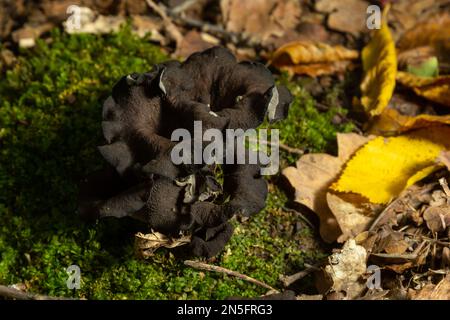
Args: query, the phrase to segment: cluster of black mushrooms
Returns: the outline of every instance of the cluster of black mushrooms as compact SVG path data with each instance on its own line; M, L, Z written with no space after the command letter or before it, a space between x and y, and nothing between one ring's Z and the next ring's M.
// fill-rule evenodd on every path
M94 219L113 216L119 218L128 216L145 222L150 230L154 230L168 236L176 237L183 233L191 233L191 242L182 248L191 255L210 257L220 252L232 235L233 229L229 221L236 213L247 217L264 209L267 195L267 183L260 173L261 164L222 164L223 186L218 182L214 173L216 165L198 164L173 164L169 153L178 142L171 141L172 132L180 127L186 129L193 134L194 121L201 121L203 131L212 128L221 130L257 128L267 116L270 123L286 117L292 97L286 87L275 84L272 74L263 64L248 61L238 62L230 51L222 47L214 47L191 55L184 63L169 61L155 65L150 72L140 74L134 73L123 77L115 84L110 97L104 102L102 128L106 144L97 148L108 164L103 170L93 173L81 183L79 211L83 218ZM220 194L225 195L226 201L215 201Z

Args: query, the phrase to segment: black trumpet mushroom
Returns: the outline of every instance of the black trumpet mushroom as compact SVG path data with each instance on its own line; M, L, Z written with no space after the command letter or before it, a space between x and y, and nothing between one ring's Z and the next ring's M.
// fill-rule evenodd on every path
M191 255L210 257L220 252L233 233L233 229L229 221L235 214L249 216L264 209L267 193L267 183L260 174L260 164L223 164L223 184L219 183L214 173L216 165L204 162L192 164L174 164L169 154L178 142L170 140L174 130L184 128L194 135L194 121L202 121L202 131L213 128L223 132L227 129L240 129L245 130L258 127L267 117L270 123L286 117L292 97L287 88L275 84L272 74L264 65L254 62L238 62L230 51L221 47L215 47L192 55L184 62L170 61L154 66L150 72L129 74L121 78L112 89L112 95L104 102L102 127L105 144L97 148L107 163L104 169L89 175L80 185L79 214L89 220L107 217L131 217L145 222L150 229L172 237L187 233L192 236L189 244L182 247Z

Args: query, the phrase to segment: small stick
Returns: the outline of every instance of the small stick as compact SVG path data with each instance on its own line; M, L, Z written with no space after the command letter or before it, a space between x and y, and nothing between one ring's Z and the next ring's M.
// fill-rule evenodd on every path
M303 155L305 153L304 150L298 149L299 148L294 148L280 142L279 144L279 148L290 153L299 155Z
M409 254L397 254L379 253L371 253L371 257L372 256L383 258L400 259L410 260L414 260L417 259L418 255L413 253Z
M223 273L227 275L236 277L243 280L247 281L265 288L271 290L275 290L273 291L279 292L279 291L268 285L260 281L246 275L218 266L212 265L197 261L189 260L185 260L184 263L185 265L193 268L212 272L216 272Z
M302 155L306 152L304 150L296 148L294 148L282 143L283 142L279 142L278 144L279 148L290 153L295 154ZM274 144L268 141L263 140L249 139L249 142L254 143L259 143L264 144L269 146L273 146Z
M295 282L303 278L314 271L316 271L320 270L319 266L317 265L310 265L305 263L305 265L306 269L294 274L290 276L280 276L281 281L285 287L288 287Z
M314 224L300 212L294 209L288 208L283 206L282 208L284 211L296 213L300 218L303 222L305 222L310 228L314 230L315 228Z
M450 242L441 241L441 240L434 239L421 235L418 236L421 238L421 239L430 243L435 243L444 246L450 246ZM415 237L417 237L417 235L410 233L405 233L405 235Z
M198 0L186 0L179 5L175 7L170 11L175 14L180 14L187 10L200 1Z
M60 297L54 297L36 294L29 293L18 290L14 288L9 287L2 285L0 285L0 296L6 298L20 300L74 300L70 298Z
M191 28L195 28L199 29L203 32L212 34L218 37L227 42L230 42L236 45L241 45L243 44L252 47L261 45L260 43L250 38L248 34L244 33L238 33L225 30L222 26L212 24L199 20L180 15L178 10L172 9L166 9L167 14L178 24L184 27Z
M146 0L147 5L153 10L162 18L165 25L165 27L169 35L177 44L181 43L183 36L182 34L177 27L172 21L170 17L167 14L165 9L161 5L157 4L152 0Z

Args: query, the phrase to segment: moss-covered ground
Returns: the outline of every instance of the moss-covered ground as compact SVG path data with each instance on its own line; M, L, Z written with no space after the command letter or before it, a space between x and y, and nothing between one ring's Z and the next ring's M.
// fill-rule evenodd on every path
M101 141L101 105L117 78L132 71L148 71L152 64L167 58L159 49L145 40L134 37L126 28L116 34L102 37L90 35L67 35L55 30L47 42L40 41L37 47L20 52L17 63L11 68L2 72L0 80L0 284L24 283L30 292L60 296L83 297L90 299L219 299L231 296L259 296L267 290L246 282L220 274L203 272L186 267L168 251L161 250L150 262L136 259L133 252L133 235L137 227L131 220L102 220L91 226L79 221L76 212L77 183L85 175L102 166L104 162L96 150ZM254 277L280 289L279 275L298 271L305 262L313 262L325 255L314 232L293 213L283 210L288 200L279 183L279 176L270 177L270 193L266 209L249 220L239 223L234 219L235 233L223 253L210 262ZM350 130L350 125L333 125L332 120L337 114L346 112L335 105L323 113L316 110L314 99L298 84L282 77L281 81L287 82L295 97L289 118L275 126L280 129L281 140L288 146L316 151L332 151L336 132ZM73 291L66 287L67 274L65 269L74 263L81 268L81 289ZM297 156L282 152L282 165L293 164ZM329 99L333 100L336 90L331 90Z

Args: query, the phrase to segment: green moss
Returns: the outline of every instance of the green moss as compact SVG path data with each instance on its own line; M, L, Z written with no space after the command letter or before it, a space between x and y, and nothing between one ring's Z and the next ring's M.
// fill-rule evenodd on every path
M353 123L333 124L333 118L338 115L346 115L347 110L337 103L337 95L342 92L342 88L338 85L332 87L325 97L326 104L330 106L327 111L323 112L319 111L316 107L316 102L308 92L302 88L299 83L288 81L285 75L280 80L281 83L287 85L294 97L288 116L285 120L279 122L274 125L264 125L262 126L280 130L280 141L288 146L297 148L312 152L322 152L320 151L335 152L334 145L337 132L350 132L354 127ZM284 152L281 155L287 160L287 164L292 164L297 159L293 156Z
M133 36L127 28L117 34L104 37L88 35L66 35L54 30L50 44L40 41L34 50L21 52L15 67L3 74L0 84L0 252L0 284L25 283L31 291L44 294L104 299L196 299L223 298L229 296L254 296L262 294L265 290L248 283L219 274L202 272L188 268L163 249L149 262L136 260L133 255L133 234L137 226L129 220L103 220L94 225L85 225L76 216L77 183L80 179L105 163L95 150L101 141L101 104L119 77L133 71L147 71L152 64L166 59L159 49L146 41ZM323 255L307 226L296 232L293 227L298 220L293 214L279 210L287 201L285 194L273 186L266 209L248 221L241 223L234 221L236 232L226 249L214 263L257 278L279 288L278 275L296 271L307 261L313 261ZM274 127L281 129L281 140L289 145L319 151L327 148L334 138L336 131L346 129L330 124L330 119L341 110L333 109L325 113L318 112L311 97L295 83L289 83L296 98L289 118ZM67 275L65 269L73 263L81 267L82 285L80 290L72 291L66 288ZM290 155L284 155L289 162L296 160Z

